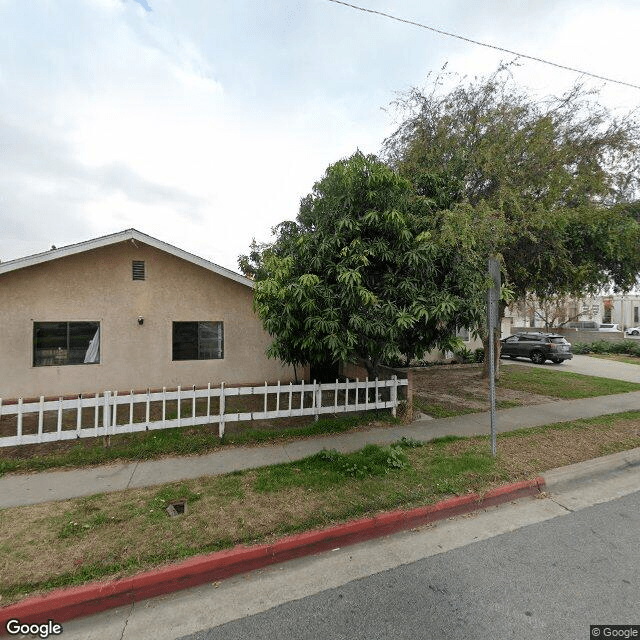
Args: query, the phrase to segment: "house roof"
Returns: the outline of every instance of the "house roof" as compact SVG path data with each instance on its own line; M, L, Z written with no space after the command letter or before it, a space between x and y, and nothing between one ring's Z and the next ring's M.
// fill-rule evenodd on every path
M129 240L143 243L209 270L217 274L249 287L253 288L255 284L252 280L230 270L132 228L120 232L91 239L86 241L49 250L44 252L0 263L0 274L24 268L57 259Z

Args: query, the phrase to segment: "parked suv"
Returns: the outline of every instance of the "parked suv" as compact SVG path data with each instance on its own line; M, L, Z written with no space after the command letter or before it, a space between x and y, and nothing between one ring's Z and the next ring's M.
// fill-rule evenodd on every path
M570 343L561 335L535 332L527 333L521 332L501 340L501 356L508 356L513 359L520 357L526 357L536 364L543 364L547 359L555 363L560 363L565 360L573 357Z

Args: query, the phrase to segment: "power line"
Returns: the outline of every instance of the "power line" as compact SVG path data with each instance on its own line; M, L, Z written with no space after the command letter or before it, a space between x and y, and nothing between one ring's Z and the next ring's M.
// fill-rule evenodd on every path
M340 0L327 0L330 2L343 5L360 11L382 16L396 21L426 29L436 33L454 38L477 45L499 51L559 68L602 80L606 82L618 84L637 89L640 89L640 85L630 83L595 74L590 72L557 63L537 57L524 54L508 49L490 44L485 43L432 27L410 20L401 18L387 13L359 6Z

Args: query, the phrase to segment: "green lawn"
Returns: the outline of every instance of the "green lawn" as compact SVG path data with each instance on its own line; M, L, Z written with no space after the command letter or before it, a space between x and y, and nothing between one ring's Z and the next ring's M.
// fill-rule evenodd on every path
M640 357L630 355L622 354L587 354L591 357L603 359L616 361L631 364L640 365Z
M160 486L129 490L64 501L4 509L0 521L0 541L21 540L21 544L0 544L4 561L0 587L3 606L30 594L104 578L121 577L194 555L227 548L234 545L267 542L287 534L322 527L387 510L432 504L448 496L482 492L504 483L533 478L548 469L618 451L640 446L640 410L619 414L544 426L498 435L498 457L491 457L489 437L445 437L425 444L404 439L388 447L370 445L355 453L343 454L331 449L295 462L201 478ZM189 508L183 516L170 518L164 510L175 499L187 499Z
M55 446L50 447L51 452L35 454L30 451L30 447L14 448L14 453L8 457L0 448L0 474L19 471L40 471L54 468L88 466L118 461L134 461L159 458L170 455L174 456L203 454L228 446L250 445L311 436L345 432L374 421L393 424L401 422L390 415L390 411L378 411L363 414L322 419L305 425L285 428L247 428L239 432L226 434L221 441L217 434L217 425L197 427L177 428L112 436L110 447L105 447L101 438L81 441L73 444L61 443L59 451L55 452Z
M563 399L574 399L622 393L640 390L640 383L635 383L594 376L590 376L569 372L545 369L543 368L510 365L500 367L500 378L498 386Z

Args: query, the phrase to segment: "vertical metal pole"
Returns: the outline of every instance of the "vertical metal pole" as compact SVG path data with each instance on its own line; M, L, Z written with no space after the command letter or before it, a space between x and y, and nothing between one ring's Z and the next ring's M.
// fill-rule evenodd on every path
M491 429L491 436L492 456L496 456L496 433L495 362L494 360L496 328L498 323L498 308L501 284L500 279L500 269L499 262L494 258L489 258L488 263L488 271L493 280L493 285L489 290L487 296L487 322L489 345L489 364L488 368L489 376L490 423Z
M496 409L495 386L495 374L494 351L494 330L492 326L489 333L489 389L490 411L491 442L492 454L495 458L496 452Z

